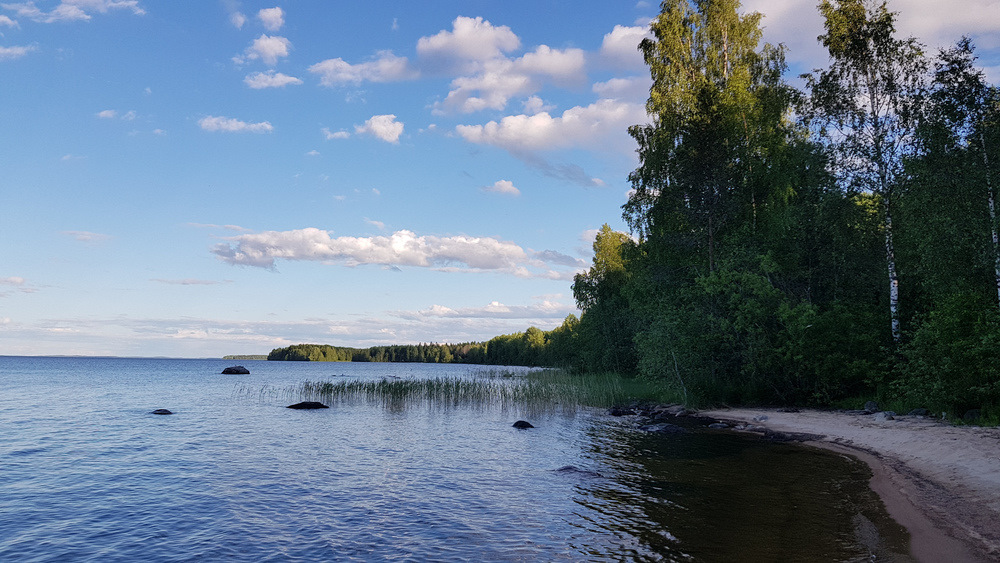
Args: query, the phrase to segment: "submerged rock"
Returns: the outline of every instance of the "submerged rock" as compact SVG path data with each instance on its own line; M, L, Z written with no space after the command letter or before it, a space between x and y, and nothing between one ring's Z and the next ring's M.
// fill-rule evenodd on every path
M534 428L535 427L528 422L523 420L517 420L512 426L513 428L522 429Z
M173 412L167 409L157 409L153 411L149 414L162 415L169 415L173 414Z
M608 415L617 417L624 416L632 415L636 414L634 410L630 408L621 406L615 406L608 409L607 413Z
M729 428L729 425L725 423L717 422L708 425L708 428L717 429L725 429Z
M233 366L225 368L221 373L224 374L250 374L249 370L243 366L237 365L238 366Z
M567 465L554 470L554 472L562 474L575 474L583 477L602 478L603 476L599 473L590 470L582 469L572 465Z
M688 430L679 426L667 423L657 423L648 425L640 426L640 430L653 433L674 434L687 433Z
M330 407L322 403L313 401L306 401L291 405L285 408L301 410L308 409L325 409Z

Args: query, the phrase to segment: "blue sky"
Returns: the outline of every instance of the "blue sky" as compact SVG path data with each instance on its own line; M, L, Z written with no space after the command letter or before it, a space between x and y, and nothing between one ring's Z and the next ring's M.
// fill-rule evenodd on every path
M0 354L67 354L198 357L257 352L304 341L364 347L377 344L482 340L534 326L550 330L575 310L570 287L573 274L590 263L592 235L604 222L624 231L619 209L628 195L627 175L637 164L626 126L644 121L649 78L635 47L658 8L655 3L584 1L288 2L105 0L0 2ZM899 0L900 30L936 47L972 34L991 80L1000 75L1000 2L987 0L953 3ZM822 27L812 2L754 0L743 5L765 13L766 40L788 44L792 75L825 64L815 39Z

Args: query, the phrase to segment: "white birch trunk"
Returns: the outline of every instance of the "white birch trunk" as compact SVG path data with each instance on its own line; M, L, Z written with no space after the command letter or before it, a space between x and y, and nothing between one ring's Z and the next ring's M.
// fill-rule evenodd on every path
M986 175L986 181L988 200L988 206L994 257L995 273L995 277L998 299L998 307L1000 307L1000 241L998 241L998 236L995 207L995 198L991 180L991 173L984 135L980 131L980 139L982 146L984 164Z
M896 270L896 266L892 230L892 219L889 196L886 194L884 199L885 203L885 242L887 266L890 284L889 292L890 303L891 328L893 341L898 344L901 338L901 328L899 314L899 282Z

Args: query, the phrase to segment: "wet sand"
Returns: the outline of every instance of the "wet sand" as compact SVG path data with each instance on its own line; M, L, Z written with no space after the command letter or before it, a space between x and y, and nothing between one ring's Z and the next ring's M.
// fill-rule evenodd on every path
M819 411L781 412L771 409L728 409L703 411L699 415L725 421L746 423L752 430L815 435L805 443L858 458L868 464L873 472L871 486L884 502L890 515L911 533L911 554L920 562L1000 561L1000 428L956 427L927 417L899 416L892 420L879 421L872 415Z

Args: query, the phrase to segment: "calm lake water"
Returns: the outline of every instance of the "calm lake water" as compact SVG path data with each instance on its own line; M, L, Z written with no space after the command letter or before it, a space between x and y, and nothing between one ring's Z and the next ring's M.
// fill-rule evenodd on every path
M698 427L683 435L654 435L637 430L635 419L608 417L603 410L556 407L530 411L484 405L449 406L418 404L394 408L352 403L325 410L299 411L283 408L302 399L293 390L303 382L341 379L476 377L476 367L454 365L315 363L207 360L0 357L0 561L376 560L597 561L905 561L908 540L867 487L868 469L849 458L802 447ZM250 376L223 376L220 370L237 362L250 368ZM515 420L527 419L537 428L521 431L510 427ZM156 408L171 409L172 417L148 414Z

